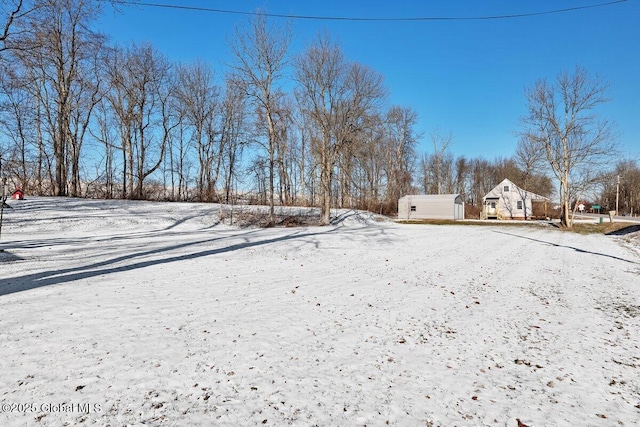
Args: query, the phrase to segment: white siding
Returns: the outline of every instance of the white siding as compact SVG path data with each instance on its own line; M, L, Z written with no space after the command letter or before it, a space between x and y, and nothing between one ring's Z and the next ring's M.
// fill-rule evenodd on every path
M398 200L398 219L402 219L406 220L413 219L449 219L451 220L464 219L464 204L460 195L456 194L450 194L446 195L407 195Z
M513 218L518 219L525 218L525 207L527 216L532 216L532 200L545 200L545 198L536 194L521 189L508 179L505 179L488 193L483 199L485 202L483 208L487 210L486 203L486 199L498 199L497 210L500 217L505 218ZM522 202L522 208L518 209L518 202ZM508 187L509 191L504 190Z

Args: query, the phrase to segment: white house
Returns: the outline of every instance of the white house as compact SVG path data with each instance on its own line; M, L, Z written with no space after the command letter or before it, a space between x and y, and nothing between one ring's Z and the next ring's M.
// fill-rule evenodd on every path
M484 219L525 219L530 218L533 214L533 202L547 201L550 199L522 189L509 180L505 178L501 183L492 189L483 199L483 209L480 216Z
M399 199L398 204L398 219L402 220L421 219L446 219L455 220L464 219L464 203L460 194L445 194L441 195L406 195Z

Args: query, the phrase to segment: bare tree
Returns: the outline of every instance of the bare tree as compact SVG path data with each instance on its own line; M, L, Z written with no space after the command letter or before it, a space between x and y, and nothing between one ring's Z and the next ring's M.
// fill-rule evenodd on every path
M234 185L238 179L241 159L244 150L249 143L249 139L247 129L247 112L246 99L244 95L244 91L234 83L231 79L226 79L226 89L222 103L221 120L220 130L223 150L222 154L223 158L224 197L225 203L230 203Z
M106 99L102 98L96 107L96 112L94 116L95 122L95 126L90 131L94 139L103 145L103 157L97 166L97 182L99 186L96 193L105 198L110 199L115 198L116 169L115 162L115 156L118 149L117 138L118 136L116 131L117 127L114 123L115 121L110 113Z
M72 8L76 7L73 0L2 0L0 3L0 60L4 59L2 53L8 51L25 51L39 46L33 38L33 31L38 30L38 26L33 26L32 18L44 9L53 7L68 8ZM89 0L84 2L87 5L92 8L100 8L98 4L106 1L104 0ZM121 2L118 0L107 0L117 10Z
M232 66L234 77L238 84L245 89L256 110L257 115L263 119L266 141L263 145L266 149L268 158L269 200L270 211L269 224L273 225L275 220L274 205L276 154L279 141L278 122L278 99L282 93L278 89L278 85L286 65L286 57L291 39L291 33L289 27L281 28L270 25L264 15L258 14L250 23L247 28L237 28L230 48L235 58L235 62Z
M454 169L455 171L454 192L462 196L463 200L468 201L469 185L469 178L470 166L469 161L465 156L460 156L455 159Z
M347 171L343 161L341 164L342 180L347 180L343 185L349 184L354 193L353 197L357 200L356 207L372 211L380 211L384 208L382 202L385 195L385 185L389 185L389 179L398 166L398 162L393 161L391 152L396 148L392 139L387 133L385 119L381 114L368 115L365 120L361 121L361 129L355 136L354 141L346 147L346 152L340 157L349 159L351 169ZM344 172L348 172L348 177L344 177Z
M108 60L107 67L110 88L107 94L111 109L117 122L123 157L123 197L143 198L143 181L161 166L169 134L177 125L177 120L172 122L168 110L169 98L172 88L170 65L150 44L139 46L135 45L128 49L114 49Z
M8 173L9 179L16 179L15 185L21 187L24 191L33 192L32 179L36 175L33 167L35 158L35 145L37 124L35 120L37 108L37 100L29 93L28 84L14 69L5 68L0 62L0 93L4 94L0 102L0 128L4 137L0 142L0 165L3 173Z
M326 36L319 36L316 42L312 45L296 59L296 78L299 84L296 96L301 109L307 114L318 131L318 137L312 141L312 150L319 166L322 203L321 209L322 214L321 223L329 224L335 169L341 155L356 138L363 121L375 109L386 94L380 75L374 71L357 63L348 63L345 59L342 50Z
M289 205L293 203L295 189L292 180L294 173L294 167L293 150L295 147L295 140L293 130L293 101L290 96L283 94L278 97L278 102L276 112L278 119L276 123L276 153L275 157L276 167L276 171L278 178L278 191L280 204Z
M469 201L475 206L480 206L485 195L503 179L498 180L493 176L492 172L494 168L490 161L482 158L475 158L470 161L470 180Z
M81 151L91 124L94 110L101 100L104 92L101 87L101 78L99 68L100 57L103 51L104 41L102 37L96 34L87 43L87 52L78 67L78 77L70 101L68 145L68 157L70 164L70 186L69 193L71 197L79 197L81 190L81 177L80 170L82 157Z
M179 108L176 108L176 130L167 147L167 155L165 159L169 164L168 169L169 169L171 185L170 200L186 200L188 197L188 185L190 178L192 163L189 153L190 148L188 142L187 135L189 132L183 116Z
M17 20L24 15L25 4L24 0L10 0L8 1L3 1L0 4L1 21L2 27L0 35L0 51L4 51L8 48L6 42L10 38L12 30L15 28Z
M523 213L526 220L530 214L527 210L527 205L526 200L527 196L531 190L530 186L534 174L542 168L545 156L544 151L534 144L529 143L526 138L521 137L518 143L514 157L515 162L521 172L522 182L518 187L523 203Z
M298 172L298 180L300 187L300 196L305 203L315 204L315 178L316 174L314 173L315 167L313 158L310 154L310 145L315 136L316 131L309 116L300 111L300 109L294 108L294 120L297 131L297 164L296 169Z
M387 186L387 203L395 206L393 210L397 210L397 200L410 191L412 184L412 176L414 171L417 141L422 137L414 129L418 119L417 113L412 109L405 107L394 106L387 111L385 118L386 164Z
M452 193L455 181L454 172L454 159L450 149L453 140L453 136L451 132L445 134L440 129L434 129L431 133L431 139L433 146L433 153L429 154L424 154L421 162L422 168L423 186L424 192L435 194Z
M2 0L0 3L0 55L4 52L14 50L22 50L31 46L31 43L25 43L25 37L28 32L30 27L28 21L35 12L45 4L45 0ZM1 56L0 59L5 59Z
M453 158L449 150L453 140L453 135L450 131L447 135L443 133L438 129L434 129L431 134L431 138L434 150L432 157L432 161L433 175L435 180L436 194L442 194L447 182L451 182L451 166L453 162Z
M40 117L46 124L46 131L52 142L55 165L55 195L67 195L69 191L68 182L70 172L72 183L71 194L76 196L78 191L80 151L92 110L97 101L96 56L101 49L103 38L89 29L89 25L96 17L100 9L98 4L88 0L60 0L41 3L37 13L30 15L30 25L29 40L25 41L32 48L15 52L26 71L30 80L33 93L38 99L42 113Z
M640 166L638 161L633 159L625 159L617 162L613 170L603 176L602 185L602 191L600 195L600 203L609 210L616 210L625 215L638 215L640 212Z
M601 78L590 76L584 68L576 67L573 73L564 72L558 76L554 85L542 79L526 91L528 114L522 119L524 128L522 134L528 144L532 145L532 151L544 151L547 164L558 182L561 207L561 226L571 229L573 220L570 207L571 200L576 200L596 183L596 174L609 162L617 150L611 124L597 114L597 108L608 100L606 96L607 86Z
M219 164L222 150L220 146L220 140L217 136L216 122L219 108L219 89L214 84L214 74L212 69L201 61L190 65L182 66L178 69L178 83L176 87L175 96L178 102L177 106L182 112L185 122L192 129L191 140L195 147L199 164L199 169L197 186L200 200L213 201L217 176L215 164Z

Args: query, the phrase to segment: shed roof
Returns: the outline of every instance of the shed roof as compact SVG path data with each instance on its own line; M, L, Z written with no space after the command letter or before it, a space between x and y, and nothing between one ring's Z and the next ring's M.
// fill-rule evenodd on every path
M439 201L448 200L455 201L461 194L430 194L428 195L407 195L403 196L400 200L406 199L419 200L441 200Z

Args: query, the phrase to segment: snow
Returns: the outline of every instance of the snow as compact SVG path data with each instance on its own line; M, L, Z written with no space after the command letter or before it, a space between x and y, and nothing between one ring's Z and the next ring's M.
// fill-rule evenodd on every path
M363 212L341 211L333 226L289 228L237 228L220 219L218 205L37 198L11 202L15 209L5 212L0 255L0 397L2 426L124 425L319 426L517 426L516 418L528 426L588 426L637 425L640 413L640 239L635 236L578 235L550 227L402 225Z

